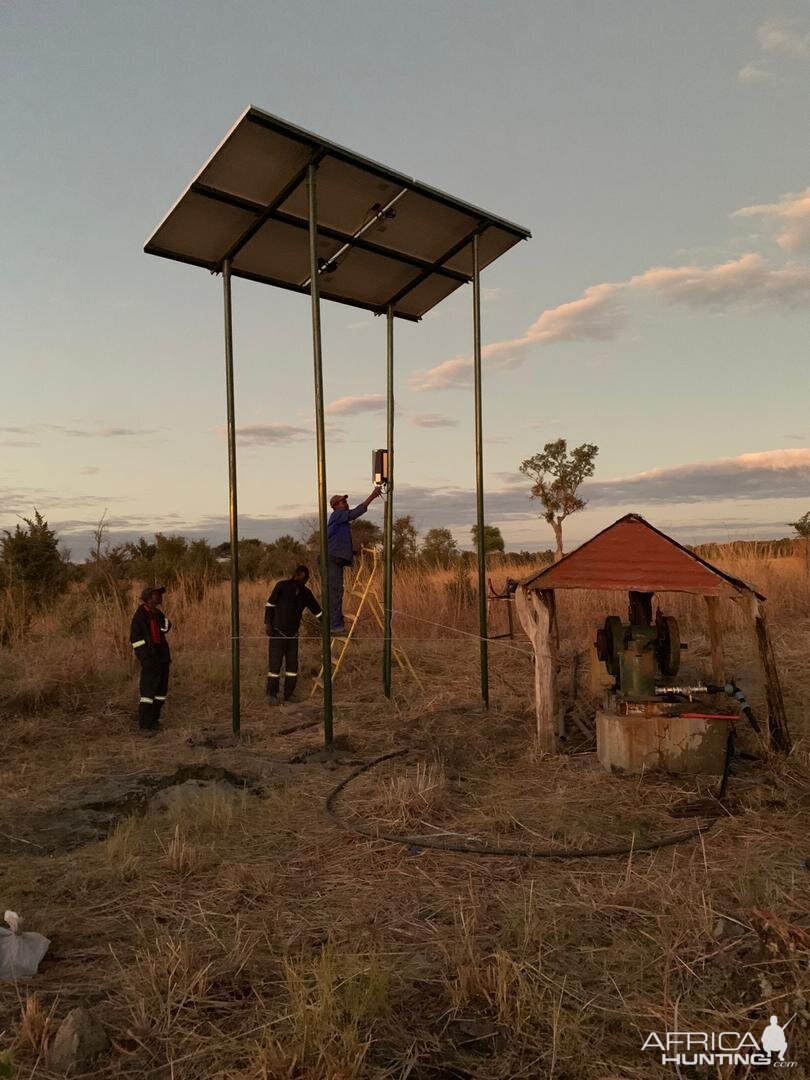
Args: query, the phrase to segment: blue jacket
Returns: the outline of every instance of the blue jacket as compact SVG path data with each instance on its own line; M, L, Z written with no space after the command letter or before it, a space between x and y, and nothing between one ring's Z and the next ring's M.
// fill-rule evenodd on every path
M367 511L367 507L362 504L350 510L334 510L330 515L327 526L328 553L330 558L341 560L347 565L351 564L353 560L352 540L350 522L362 516Z

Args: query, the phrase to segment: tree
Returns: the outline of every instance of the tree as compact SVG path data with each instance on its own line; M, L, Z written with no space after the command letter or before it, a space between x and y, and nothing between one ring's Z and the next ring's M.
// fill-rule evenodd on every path
M45 605L66 591L69 581L69 569L59 550L57 535L36 508L33 519L23 518L25 528L17 525L13 534L5 529L0 545L0 570L5 585L37 605Z
M532 480L531 497L540 499L544 509L542 516L552 527L556 542L555 562L563 557L562 525L567 517L585 507L586 501L578 496L577 491L584 480L593 475L595 468L595 459L599 451L597 445L585 443L568 452L567 441L562 438L545 444L543 451L522 462L519 470Z
M192 541L181 535L168 536L157 532L153 544L140 537L137 542L126 545L126 551L129 558L129 573L132 578L145 584L155 584L170 585L181 580L193 595L201 596L207 583L220 579L221 573L214 551L205 538Z
M411 515L403 515L395 519L393 523L393 533L392 544L394 561L399 563L413 558L417 555L418 541L418 534Z
M808 511L796 521L789 524L795 529L799 536L804 539L810 539L810 511Z
M354 549L358 550L362 547L367 546L372 547L382 544L383 538L383 530L373 521L365 518L361 518L353 522L351 527L352 531L352 540Z
M499 527L485 524L484 527L484 554L499 553L503 553L505 549L504 541ZM478 546L478 527L476 523L470 530L473 543L477 551Z
M426 534L422 545L420 554L425 561L434 566L449 567L457 557L458 550L455 538L449 529L441 527L429 529Z

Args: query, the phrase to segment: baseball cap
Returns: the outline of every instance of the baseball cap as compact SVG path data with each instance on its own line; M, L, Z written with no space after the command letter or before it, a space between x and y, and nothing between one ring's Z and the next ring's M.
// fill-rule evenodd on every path
M166 592L166 587L159 585L154 585L152 586L147 586L141 591L140 596L141 601L145 601L154 593L162 594Z
M348 494L341 495L335 494L330 499L330 506L334 509L337 504L342 501L348 499Z

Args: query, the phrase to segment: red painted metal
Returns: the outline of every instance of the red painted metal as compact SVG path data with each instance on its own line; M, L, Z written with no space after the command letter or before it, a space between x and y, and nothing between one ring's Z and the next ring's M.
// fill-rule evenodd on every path
M720 714L713 714L693 712L686 712L679 714L681 718L689 718L709 720L718 720L736 722L742 718L738 715Z
M524 580L522 585L535 590L574 589L615 590L645 592L682 592L705 596L738 596L745 593L753 593L760 599L764 599L750 585L723 572L658 530L639 515L631 514L620 519L552 566Z

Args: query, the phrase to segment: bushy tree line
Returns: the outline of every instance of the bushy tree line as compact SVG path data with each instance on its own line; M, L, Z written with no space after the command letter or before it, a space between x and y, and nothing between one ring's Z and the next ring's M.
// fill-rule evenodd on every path
M68 590L71 581L83 581L92 595L125 599L133 582L182 587L199 596L207 586L230 576L230 544L211 545L208 540L156 533L153 538L118 544L109 543L104 517L96 526L92 551L82 565L72 564L57 535L37 509L33 517L24 519L13 532L5 531L0 541L0 585L3 589L4 609L21 608L32 611L51 603ZM411 515L401 515L394 520L393 553L395 566L420 565L433 569L454 569L463 575L475 562L475 551L460 551L451 530L443 527L430 528L421 539ZM271 543L248 537L239 541L239 580L271 580L291 574L300 562L317 569L318 530L313 528L305 541L286 534ZM362 519L353 524L354 548L383 544L383 531L375 522ZM504 553L504 540L497 526L486 525L484 535L485 553ZM518 564L536 559L536 553L523 552L508 555L509 561ZM474 546L478 538L475 525L469 532Z

